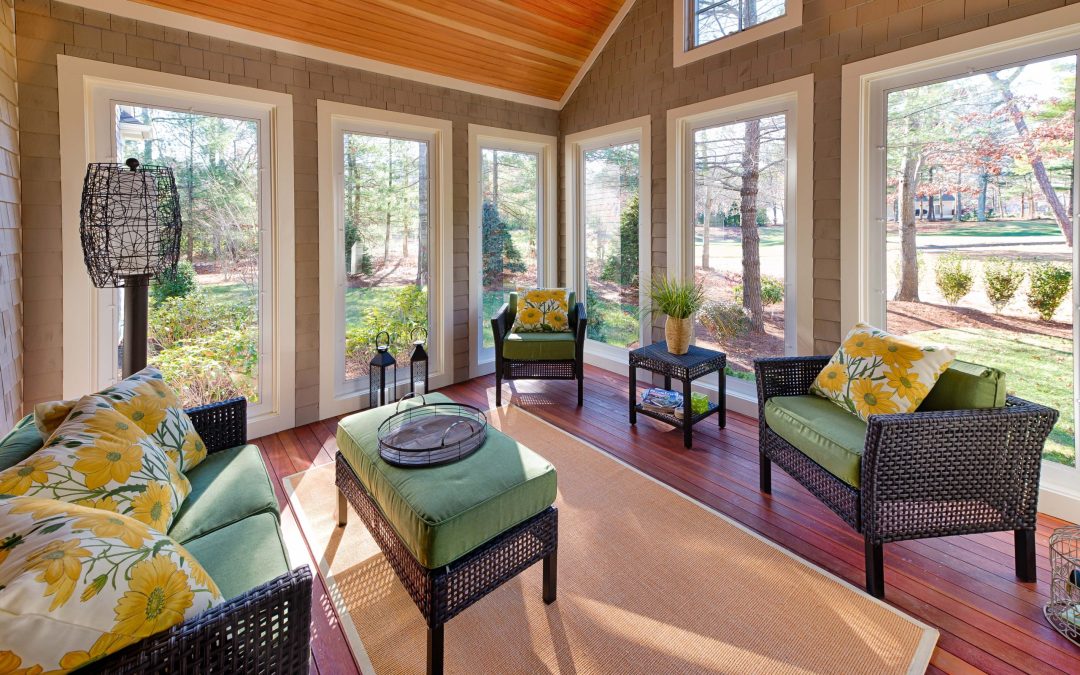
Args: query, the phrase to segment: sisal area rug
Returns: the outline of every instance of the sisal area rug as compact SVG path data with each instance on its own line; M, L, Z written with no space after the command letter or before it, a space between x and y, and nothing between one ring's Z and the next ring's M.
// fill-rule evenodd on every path
M752 533L732 521L520 409L512 406L487 412L490 423L552 461L558 472L559 544L558 601L544 606L541 597L541 567L538 563L450 621L446 628L446 665L451 673L909 673L925 671L938 635L936 631ZM355 513L345 529L336 527L336 491L332 463L286 478L291 504L323 573L357 660L366 673L423 673L425 665L425 622Z

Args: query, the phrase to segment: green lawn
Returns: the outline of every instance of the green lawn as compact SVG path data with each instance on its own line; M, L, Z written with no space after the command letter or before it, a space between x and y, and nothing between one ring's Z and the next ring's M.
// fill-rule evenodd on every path
M240 282L208 285L200 285L199 289L206 293L212 301L221 302L234 302L251 301L255 299L255 294L251 287L244 283Z
M953 348L960 359L999 368L1007 374L1007 386L1009 393L1055 408L1059 411L1060 417L1044 449L1044 459L1072 466L1075 462L1075 429L1072 374L1073 370L1072 342L1068 339L1034 334L1024 335L999 331L971 329L940 329L911 334L920 341L946 344Z
M785 228L781 226L758 227L761 247L783 246ZM727 243L733 243L741 245L741 238L740 229L735 227L723 228L714 225L711 229L712 241L714 245L721 245ZM700 245L703 241L699 231L695 230L695 245ZM723 238L723 234L727 234L727 238Z
M993 220L984 222L964 222L939 225L945 225L943 230L932 232L919 232L918 237L953 236L976 237L1019 237L1042 236L1061 236L1061 231L1055 222L1051 220Z

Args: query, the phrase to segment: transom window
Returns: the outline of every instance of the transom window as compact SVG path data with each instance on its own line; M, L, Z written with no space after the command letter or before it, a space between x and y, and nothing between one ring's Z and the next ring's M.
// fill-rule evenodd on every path
M693 10L691 33L691 47L697 47L745 30L756 25L784 16L786 9L786 0L692 0Z
M802 22L802 0L674 0L675 14L673 64L678 67L799 27Z

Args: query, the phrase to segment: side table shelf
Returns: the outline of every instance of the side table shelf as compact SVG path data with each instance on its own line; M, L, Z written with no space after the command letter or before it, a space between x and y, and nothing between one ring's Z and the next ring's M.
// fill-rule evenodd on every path
M720 428L726 427L726 390L724 372L726 365L726 354L693 345L685 355L676 355L668 352L666 342L660 342L631 351L629 357L629 416L631 425L636 424L636 415L641 414L683 429L685 448L692 448L692 426L716 413ZM684 399L684 410L689 410L691 405L692 381L711 373L720 372L719 402L711 405L708 410L696 415L686 415L681 419L675 416L644 409L637 399L637 368L663 375L665 379L665 387L670 389L672 379L681 382Z

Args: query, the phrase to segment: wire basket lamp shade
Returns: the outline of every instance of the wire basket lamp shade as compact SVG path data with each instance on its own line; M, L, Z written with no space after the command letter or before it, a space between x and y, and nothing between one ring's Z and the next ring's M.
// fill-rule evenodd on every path
M179 199L174 176L171 168L156 166L143 166L132 157L125 164L93 163L88 165L83 188L80 216L80 233L86 266L94 286L99 288L147 286L151 279L176 268L180 251L181 219Z

